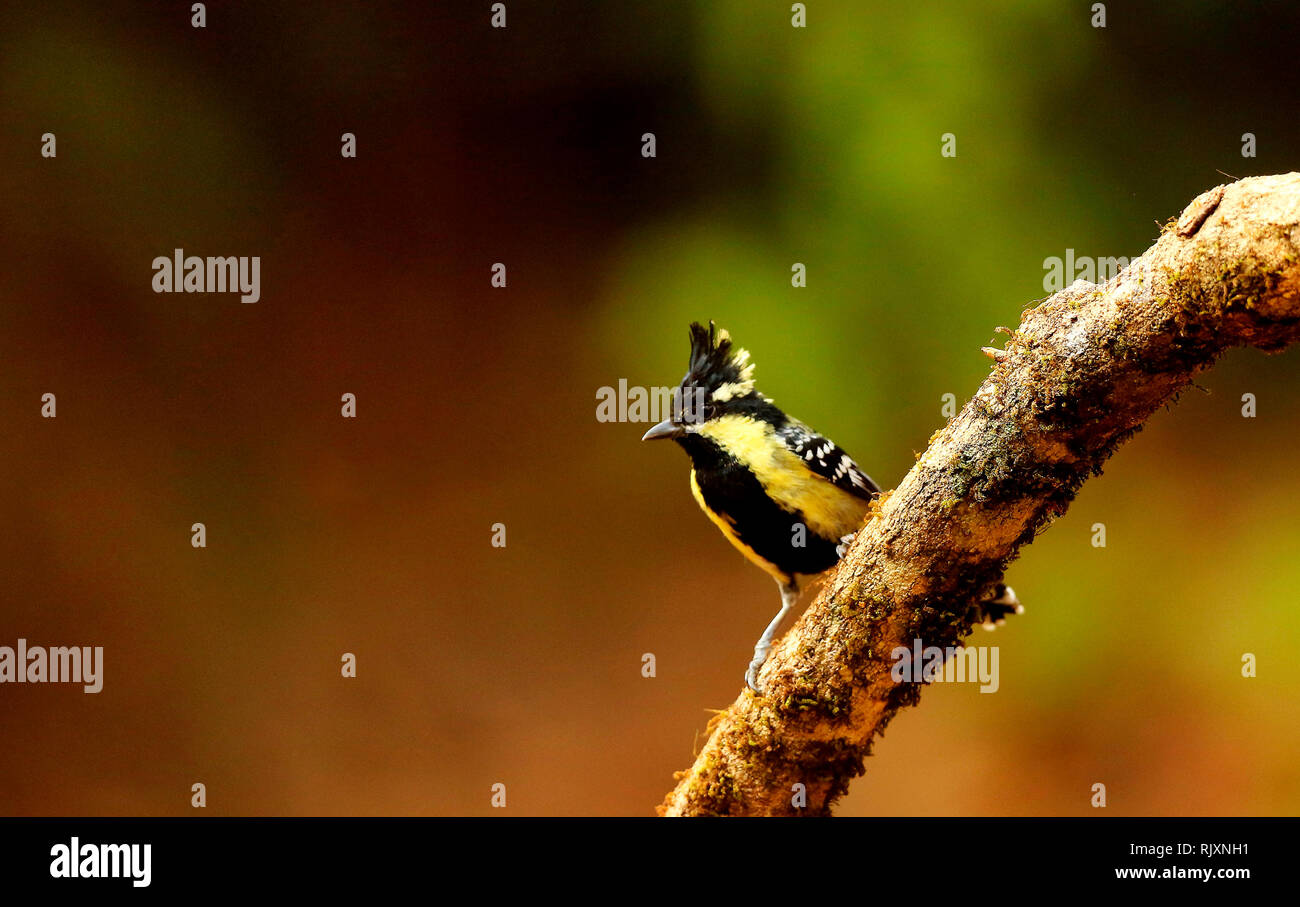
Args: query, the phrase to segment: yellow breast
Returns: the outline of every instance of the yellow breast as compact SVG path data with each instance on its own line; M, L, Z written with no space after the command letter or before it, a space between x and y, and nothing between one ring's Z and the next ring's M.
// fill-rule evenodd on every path
M739 415L726 415L705 423L700 428L701 435L712 439L750 469L772 499L788 511L802 513L809 530L824 538L837 540L859 529L864 521L869 504L809 470L804 462L775 437L775 431L770 423Z

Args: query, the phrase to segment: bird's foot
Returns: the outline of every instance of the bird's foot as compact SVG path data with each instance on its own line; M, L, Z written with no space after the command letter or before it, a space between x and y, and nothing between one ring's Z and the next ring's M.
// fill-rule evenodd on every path
M837 557L842 559L847 551L849 546L858 533L854 532L841 537L840 542L836 547Z
M978 618L986 630L992 630L1005 623L1005 618L1011 614L1020 614L1024 612L1024 608L1011 587L1000 582L995 588L991 597L980 602L975 607Z

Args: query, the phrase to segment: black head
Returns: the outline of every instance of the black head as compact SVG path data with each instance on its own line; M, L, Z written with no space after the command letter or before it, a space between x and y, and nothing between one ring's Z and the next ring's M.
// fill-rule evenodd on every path
M699 323L692 323L690 327L691 350L688 371L680 384L684 398L688 391L703 390L708 402L723 403L755 393L753 377L754 366L749 362L749 351L734 346L727 331L718 328L711 320L707 329Z
M711 321L707 328L697 322L690 325L691 352L687 370L674 397L672 417L654 426L642 440L665 438L681 439L693 428L725 414L741 412L766 415L768 411L779 412L755 387L753 375L754 369L747 350L735 346L727 333Z

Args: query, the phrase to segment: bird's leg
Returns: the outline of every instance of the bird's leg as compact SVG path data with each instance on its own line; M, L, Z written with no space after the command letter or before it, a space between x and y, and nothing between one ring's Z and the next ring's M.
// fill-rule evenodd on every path
M1018 599L1013 589L1005 584L998 583L991 596L976 605L978 619L982 620L982 626L987 630L992 630L1004 623L1007 616L1013 613L1019 614L1024 612L1024 608Z
M750 689L761 695L762 692L758 685L758 673L768 657L772 644L782 622L798 599L798 586L796 581L792 580L787 583L780 583L782 602L782 607L767 627L755 647L754 656L746 672L746 682Z

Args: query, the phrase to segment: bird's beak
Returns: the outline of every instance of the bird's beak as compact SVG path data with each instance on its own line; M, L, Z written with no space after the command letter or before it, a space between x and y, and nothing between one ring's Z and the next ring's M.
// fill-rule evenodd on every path
M675 424L669 419L661 422L651 428L644 434L642 440L669 439L681 437L686 433L681 427Z

